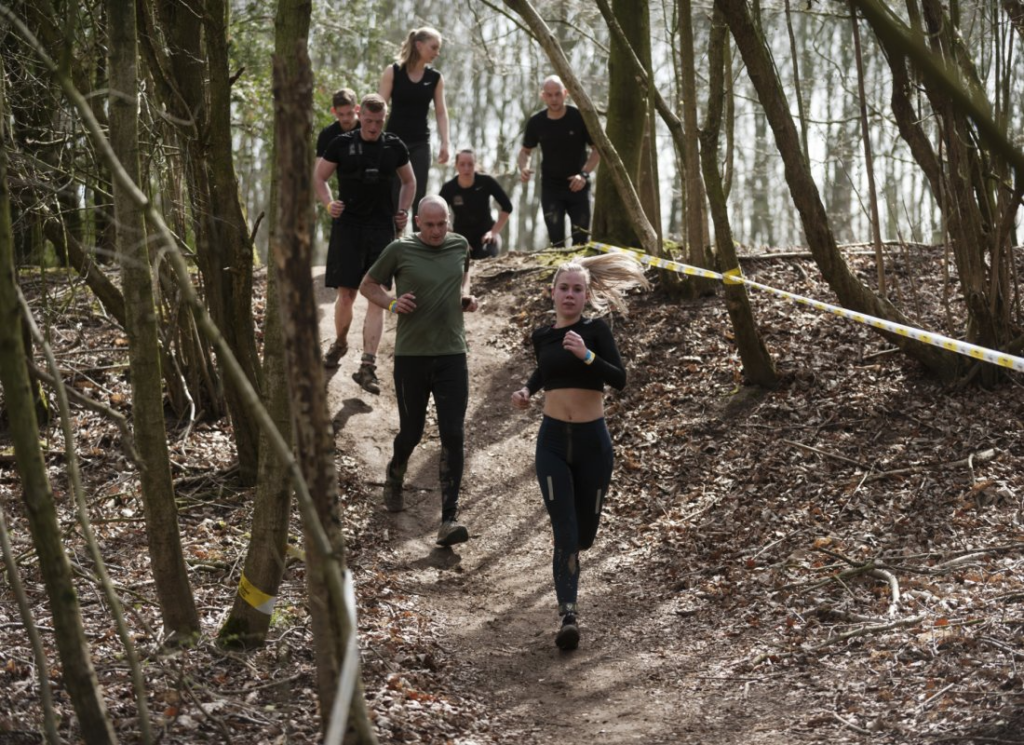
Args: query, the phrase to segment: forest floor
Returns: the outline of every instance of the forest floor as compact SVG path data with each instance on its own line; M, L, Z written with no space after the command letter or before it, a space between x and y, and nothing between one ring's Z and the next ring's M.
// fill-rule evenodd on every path
M462 513L472 540L449 550L433 545L441 508L437 486L438 440L432 419L406 474L406 512L387 514L381 504L382 477L398 422L390 366L393 327L389 318L380 356L381 396L366 395L353 381L358 344L327 381L334 422L349 563L356 581L365 688L381 742L468 745L526 743L1024 743L1024 448L1024 382L1017 374L993 388L943 386L870 329L764 295L752 295L756 316L779 369L782 385L770 393L745 387L722 298L673 301L663 287L630 297L631 313L612 323L630 378L626 391L607 396L607 416L618 459L596 546L582 556L580 649L562 653L552 643L558 620L552 584L550 530L533 472L533 448L541 407L515 412L508 401L533 368L528 333L550 319L544 288L554 256L512 254L475 266L474 289L483 307L467 317L471 386ZM207 637L192 649L163 652L133 474L118 459L116 430L88 413L76 411L90 502L115 580L132 599L135 637L146 656L150 703L165 742L315 742L316 725L310 633L301 560L290 560L267 647L249 655L223 652L212 640L231 603L247 538L252 493L231 484L230 433L214 422L171 433L186 549ZM77 387L116 405L126 386L119 332L82 301L66 301L53 335L64 370ZM40 715L31 651L5 581L0 597L0 743L34 742ZM129 684L109 618L95 588L83 578L80 592L99 676L123 741L138 739ZM944 331L943 287L931 279L942 253L917 248L913 254L889 257L892 278L908 311L925 328ZM10 457L0 461L0 496L40 627L49 623ZM746 259L743 272L760 282L829 302L833 299L808 258ZM84 578L90 563L77 543L58 436L49 445L49 463L75 563ZM332 337L330 292L318 286L322 339ZM66 300L70 289L27 284L28 294ZM77 737L66 695L56 699L69 739ZM867 282L875 270L853 250L849 261Z

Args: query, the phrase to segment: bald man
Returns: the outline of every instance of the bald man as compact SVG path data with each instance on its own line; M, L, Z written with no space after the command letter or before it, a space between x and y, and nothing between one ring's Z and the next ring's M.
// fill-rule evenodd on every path
M546 107L530 117L525 128L522 147L517 158L522 182L527 183L534 173L530 166L533 149L539 146L542 152L541 175L541 206L551 245L558 247L565 246L565 217L569 217L574 247L588 242L591 216L590 197L590 177L600 160L599 152L594 147L581 113L577 108L566 103L569 93L559 77L552 74L543 83L540 96Z
M395 342L394 379L400 417L400 430L394 441L392 457L387 466L383 494L386 509L395 512L404 510L403 483L409 458L422 437L429 400L434 399L441 445L440 476L442 498L441 523L436 542L446 547L469 540L468 528L458 522L459 496L464 464L464 424L468 401L467 350L463 312L476 312L479 303L470 293L469 246L464 236L449 232L449 205L440 197L433 195L422 198L415 220L419 232L389 244L361 281L360 292L371 302L398 316ZM394 285L395 298L385 289Z

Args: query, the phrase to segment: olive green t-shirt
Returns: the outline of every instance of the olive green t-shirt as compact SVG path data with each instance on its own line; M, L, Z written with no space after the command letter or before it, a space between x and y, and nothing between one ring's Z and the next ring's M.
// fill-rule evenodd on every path
M409 292L415 296L416 309L411 313L398 314L395 348L395 356L434 356L465 353L467 349L463 312L461 305L463 275L468 268L469 247L466 238L450 232L440 246L429 246L415 234L389 244L368 271L369 276L378 283L387 284L393 280L397 298Z

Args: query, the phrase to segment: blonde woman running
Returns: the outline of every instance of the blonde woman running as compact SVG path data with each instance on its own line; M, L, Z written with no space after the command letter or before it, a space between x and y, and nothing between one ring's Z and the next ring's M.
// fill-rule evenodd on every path
M511 395L513 407L526 410L531 396L543 387L545 392L543 415L536 447L536 474L554 534L553 575L561 623L554 642L563 651L577 648L580 636L576 605L580 571L579 553L593 546L612 475L614 458L611 439L604 418L604 385L623 390L627 375L609 326L602 319L583 316L588 300L598 313L614 307L624 311L621 291L632 286L649 287L639 262L623 254L609 254L574 260L561 265L556 271L551 288L556 323L536 329L531 336L538 364L525 386Z

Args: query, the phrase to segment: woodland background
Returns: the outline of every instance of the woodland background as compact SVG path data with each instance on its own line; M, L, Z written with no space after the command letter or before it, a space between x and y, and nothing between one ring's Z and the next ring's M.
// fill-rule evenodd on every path
M557 71L590 124L603 157L595 188L593 239L725 272L761 255L792 259L815 298L1015 355L1023 348L1017 226L1024 185L1021 140L1024 4L1018 0L873 2L570 2L342 3L109 0L95 3L20 2L0 4L0 136L0 380L3 384L4 601L14 628L32 630L31 604L53 619L46 640L30 633L31 656L7 659L7 676L50 681L47 661L59 671L58 718L45 685L14 699L50 738L151 740L146 673L135 646L186 647L213 636L225 649L260 649L274 618L259 607L279 591L288 554L292 490L301 516L311 647L322 731L351 703L350 739L371 742L378 736L355 660L344 542L346 501L339 499L334 423L328 412L310 270L322 254L324 223L315 214L308 181L312 139L338 86L369 92L409 28L429 23L446 37L438 67L445 76L454 147L473 146L483 167L501 179L517 206L504 244L522 254L544 248L536 182L520 186L512 168L526 117L539 108L540 80ZM189 474L174 446L202 429L233 455L213 470L252 497L251 527L233 608L197 606L194 587L195 548L183 552L178 509ZM661 309L723 301L736 392L758 396L805 381L771 342L786 317L766 323L744 289L655 272ZM881 351L945 390L1004 396L1007 412L1019 403L1020 375L884 332ZM112 584L88 521L141 509L159 632L125 605L127 578ZM93 665L76 587L88 578L111 612L106 628L88 633L119 638L126 668L119 691L131 704L112 717ZM899 582L884 561L840 553L836 559L890 587L889 619L846 614L866 634L924 623L921 612L897 617ZM98 504L95 475L81 474L81 448L121 486ZM967 488L1016 504L1016 483L982 478ZM997 551L1016 572L1020 524L1012 515ZM451 168L434 167L429 191L454 174ZM96 324L114 329L100 347L89 330ZM1017 660L1012 636L991 636ZM113 369L128 388L96 381ZM944 567L951 559L944 547L928 559ZM28 725L20 714L3 725L21 732ZM338 677L355 687L336 695ZM69 562L67 542L82 554ZM29 596L16 578L28 574ZM87 359L67 357L78 346Z

